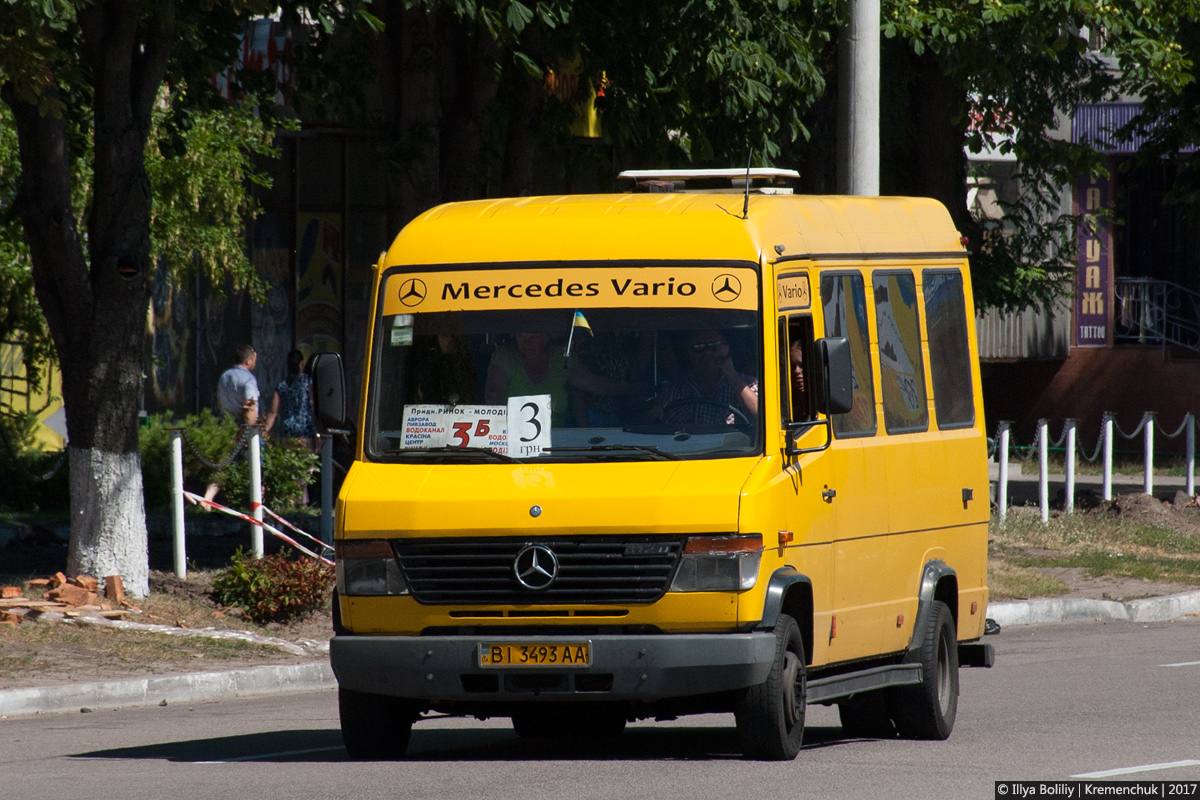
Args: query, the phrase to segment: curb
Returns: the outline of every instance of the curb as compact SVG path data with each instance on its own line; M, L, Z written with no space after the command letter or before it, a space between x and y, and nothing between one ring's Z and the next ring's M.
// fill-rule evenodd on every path
M220 672L191 673L158 677L7 690L0 691L0 716L14 716L73 711L77 713L82 708L113 708L117 706L154 705L169 703L191 703L278 692L316 690L337 686L328 662L315 662L301 665L267 666Z
M1164 621L1188 615L1200 614L1200 590L1180 594L1122 602L1090 599L1050 599L988 604L987 615L1001 626L1093 620L1107 620L1149 623Z

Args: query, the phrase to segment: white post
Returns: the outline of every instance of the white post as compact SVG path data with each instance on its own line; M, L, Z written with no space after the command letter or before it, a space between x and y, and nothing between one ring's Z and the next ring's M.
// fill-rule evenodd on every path
M249 444L250 496L252 515L258 522L263 522L261 471L261 440L257 426L252 431ZM262 558L264 554L264 543L263 530L260 525L252 525L252 550L255 558Z
M1075 502L1075 473L1076 419L1066 419L1065 454L1065 505L1067 513L1073 513Z
M332 436L326 435L321 437L321 540L327 544L333 545L333 510L334 506L333 491L333 479Z
M841 30L839 39L838 134L837 184L839 193L863 196L879 195L880 67L880 0L850 0L850 24Z
M1195 455L1195 417L1190 411L1186 416L1186 486L1187 492L1190 497L1195 497L1195 484L1194 477Z
M180 429L170 429L172 468L173 549L175 576L180 579L186 578L186 564L185 541L183 480L182 433Z
M1009 423L1001 421L997 451L999 465L998 492L997 502L1000 520L1002 524L1006 521L1008 500L1008 470L1010 435Z
M1048 475L1048 422L1043 419L1038 421L1039 464L1039 499L1041 514L1041 518L1044 524L1049 520Z
M1108 501L1113 500L1112 485L1112 463L1114 420L1111 413L1105 415L1103 423L1103 500Z
M1155 413L1146 411L1144 431L1144 494L1153 495L1154 428Z

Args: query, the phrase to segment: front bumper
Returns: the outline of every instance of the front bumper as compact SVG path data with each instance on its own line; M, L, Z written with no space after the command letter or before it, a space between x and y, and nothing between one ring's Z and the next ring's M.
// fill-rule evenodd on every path
M517 702L533 700L633 700L650 701L746 688L765 683L775 657L776 641L772 632L723 634L632 635L484 637L444 636L334 636L330 648L331 665L340 686L355 691L432 701ZM481 668L478 664L479 643L580 641L591 641L592 663L590 667Z

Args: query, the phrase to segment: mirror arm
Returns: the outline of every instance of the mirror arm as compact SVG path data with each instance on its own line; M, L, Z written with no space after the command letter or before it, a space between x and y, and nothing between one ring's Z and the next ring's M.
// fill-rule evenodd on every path
M787 438L784 450L785 456L795 456L807 453L824 451L829 448L832 442L832 432L830 420L826 418L817 420L792 422L785 427ZM800 448L795 446L794 442L808 430L818 426L824 427L826 431L826 437L824 443L818 447Z

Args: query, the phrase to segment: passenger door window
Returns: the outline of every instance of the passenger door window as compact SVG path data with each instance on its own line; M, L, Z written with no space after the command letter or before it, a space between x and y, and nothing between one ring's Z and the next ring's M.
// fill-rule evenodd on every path
M924 270L923 275L923 288L935 411L939 429L970 427L974 422L974 403L963 277L957 270Z
M885 427L888 433L923 431L928 428L928 412L915 285L912 272L877 272L873 273L873 283Z
M779 335L781 403L783 425L796 421L812 420L811 367L809 363L813 339L813 327L811 317L804 315L794 315L779 318Z
M870 340L863 277L857 273L824 273L821 277L821 293L825 323L825 336L847 338L851 349L853 372L852 409L847 413L832 416L832 424L835 435L839 437L864 436L874 434L876 427L876 417L873 379L870 361Z

